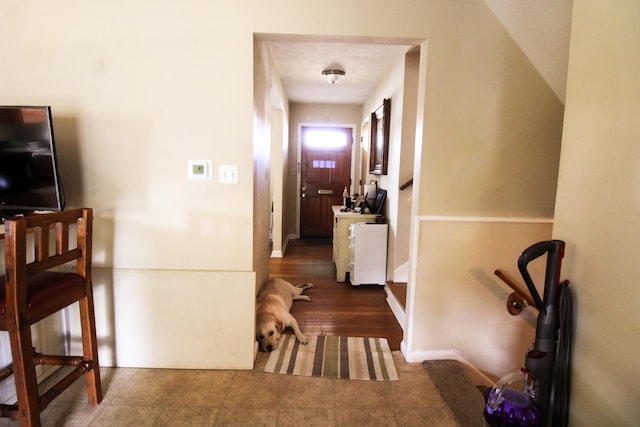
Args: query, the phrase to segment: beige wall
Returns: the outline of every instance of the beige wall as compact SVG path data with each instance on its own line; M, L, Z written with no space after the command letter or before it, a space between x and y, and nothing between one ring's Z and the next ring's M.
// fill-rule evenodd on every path
M253 295L267 273L269 197L269 158L270 112L274 103L272 68L254 44L254 33L269 33L429 39L429 68L422 68L418 103L426 107L418 114L420 182L412 192L421 214L544 216L553 213L554 160L561 105L541 79L481 0L406 2L383 2L373 8L364 0L315 3L286 0L275 3L247 0L230 3L189 1L178 3L116 0L99 5L65 0L54 2L4 2L0 16L0 39L11 41L0 45L0 57L11 58L0 67L3 104L50 104L53 108L62 174L70 206L87 205L96 209L95 262L101 273L97 283L99 311L103 360L123 366L249 368L253 353ZM211 159L216 177L219 165L238 165L239 184L186 180L188 159ZM170 346L182 348L180 352L161 352ZM424 326L416 321L414 333L418 336ZM416 269L425 260L416 255ZM460 327L450 334L466 334ZM238 341L227 345L230 335Z
M575 0L574 7L567 98L554 236L567 242L566 257L563 270L572 283L576 302L576 337L573 362L571 425L633 426L639 423L640 375L635 359L640 352L640 315L636 303L640 298L638 263L640 256L640 139L640 52L638 42L640 38L640 3L631 1L606 3L594 0Z
M426 68L426 103L423 113L423 129L420 179L421 183L419 213L431 215L553 217L555 194L563 112L562 104L492 13L480 4L473 7L459 5L447 9L447 14L433 21L433 36L429 38Z
M413 166L415 153L418 88L420 56L419 48L414 50L407 54L404 61L404 71L402 109L402 130L398 160L398 188L396 198L395 215L396 220L394 230L393 257L389 259L389 267L388 278L393 281L406 283L408 279L410 237L411 233L411 217L413 199L412 195L413 187L409 186L402 190L398 189L414 178Z
M393 66L389 69L377 87L364 104L363 120L370 121L371 113L377 110L382 104L385 98L391 99L391 115L385 119L389 121L390 131L388 153L388 173L384 175L378 175L370 174L367 166L365 183L376 182L378 188L387 190L387 196L384 213L387 217L389 227L387 255L387 279L393 278L396 266L397 234L399 215L399 185L402 154L402 150L412 150L415 145L415 138L413 134L415 127L415 105L405 105L404 99L405 93L405 76L410 75L407 71L405 55L399 55ZM413 129L409 130L404 128L405 118L409 120L413 119ZM408 239L401 243L408 254ZM406 132L410 140L404 146ZM407 173L412 177L412 172L409 167ZM365 148L369 157L369 144ZM370 139L366 139L365 143L370 144ZM364 163L369 164L368 158ZM406 203L406 198L402 201Z
M459 356L471 362L490 378L496 379L524 363L523 355L532 338L534 324L507 315L505 305L508 288L493 273L496 268L513 269L521 251L533 243L550 238L554 206L562 127L563 105L492 13L481 5L448 8L429 25L431 37L421 47L414 174L412 228L407 310L403 352L409 360L417 361L425 358ZM520 277L515 270L511 276ZM535 278L540 282L540 272Z
M256 39L254 47L254 109L253 124L254 128L253 141L254 146L253 155L254 163L253 174L253 270L256 274L256 293L264 282L268 280L269 269L268 260L271 254L269 230L271 209L275 196L271 184L271 179L278 181L279 173L282 169L282 162L275 163L276 170L272 170L272 163L274 156L281 155L282 151L281 147L274 146L276 142L282 144L283 135L276 139L273 138L273 132L279 131L282 135L284 123L283 113L286 107L286 103L272 59L265 44Z
M256 281L254 273L157 270L104 269L97 267L94 271L94 292L97 303L96 316L100 361L103 366L162 368L218 369L222 366L232 369L250 369L253 365L253 336L246 336L248 331L252 331L255 324L253 316L237 316L237 324L229 324L228 318L235 310L245 313L253 313L255 296L254 285ZM72 332L72 341L77 347L81 343L79 329ZM226 301L218 305L216 301Z
M100 349L104 362L128 366L252 367L253 342L252 307L256 279L252 256L254 246L253 177L253 44L251 27L237 10L221 15L215 3L191 8L185 4L116 1L98 6L63 0L55 5L44 2L4 2L0 16L0 38L12 42L0 45L0 56L11 59L11 66L1 66L2 104L52 104L61 170L69 206L91 205L96 212L94 247L96 269L106 269L95 282L101 314L99 341L115 343ZM212 159L215 174L222 163L239 166L239 185L225 185L212 181L187 181L188 159ZM227 334L238 338L230 347ZM227 43L230 36L235 40L232 50ZM180 352L164 350L180 347Z
M533 2L516 2L509 0L484 0L488 5L535 66L544 77L554 92L563 103L565 102L568 61L570 28L571 24L572 0L540 0Z
M419 260L420 264L413 278L415 285L410 288L413 303L408 312L409 318L404 346L407 358L418 361L444 354L448 357L460 356L494 380L524 365L525 349L533 342L537 312L527 307L520 316L511 316L506 310L506 301L512 290L493 274L496 269L500 269L524 285L517 268L517 260L520 253L531 244L551 238L552 222L543 220L519 220L515 218L461 218L424 216L415 222L415 244L420 250ZM534 262L528 267L542 296L543 290L544 263Z
M285 166L288 154L288 135L284 111L279 108L272 108L271 133L270 189L273 208L271 227L271 256L280 258L283 254L283 243L286 237L284 233L283 224L285 221L287 213L283 210L284 202L283 198L284 188L284 179L287 172Z

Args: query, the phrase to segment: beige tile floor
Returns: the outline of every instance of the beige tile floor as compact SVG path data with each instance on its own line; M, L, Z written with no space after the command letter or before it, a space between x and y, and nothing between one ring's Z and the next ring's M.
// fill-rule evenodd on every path
M273 374L262 372L269 354L259 353L254 371L140 369L122 368L102 368L104 400L97 408L87 407L83 380L79 381L50 404L42 414L43 426L306 426L457 426L456 421L420 364L405 363L400 352L393 353L400 380L386 382L328 379ZM2 419L0 425L17 425L10 420Z

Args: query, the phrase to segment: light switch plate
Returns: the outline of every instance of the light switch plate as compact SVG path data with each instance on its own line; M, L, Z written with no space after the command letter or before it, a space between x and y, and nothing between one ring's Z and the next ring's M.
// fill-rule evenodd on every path
M225 184L238 184L238 165L219 165L219 182Z
M208 160L188 160L188 178L193 179L204 180L212 178L212 162Z

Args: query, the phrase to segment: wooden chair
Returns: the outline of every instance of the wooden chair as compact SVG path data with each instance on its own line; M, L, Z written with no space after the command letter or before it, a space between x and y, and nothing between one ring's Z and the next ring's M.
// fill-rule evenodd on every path
M9 332L13 364L0 372L0 381L14 374L17 402L13 405L0 405L0 416L11 417L24 426L40 426L40 414L52 400L79 378L85 375L89 405L96 406L102 399L91 277L92 235L92 208L83 208L51 213L30 215L5 221L5 271L4 286L0 286L0 329ZM45 355L36 352L32 344L31 325L76 302L80 304L83 356ZM54 365L71 365L75 367L43 393L39 392L35 368L37 364ZM72 272L64 268L52 269L68 263L76 269ZM77 243L68 248L76 229ZM28 255L30 248L34 253ZM49 251L54 245L56 250Z

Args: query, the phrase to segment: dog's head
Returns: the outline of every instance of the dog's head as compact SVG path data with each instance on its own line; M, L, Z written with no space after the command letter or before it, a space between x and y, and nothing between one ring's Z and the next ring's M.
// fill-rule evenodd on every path
M256 337L261 346L264 351L270 352L276 348L282 332L284 328L283 324L270 315L269 317L262 317L258 319L256 330Z

